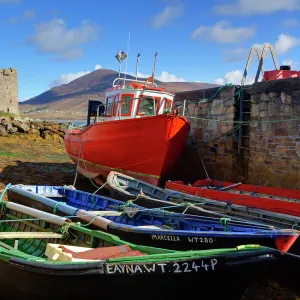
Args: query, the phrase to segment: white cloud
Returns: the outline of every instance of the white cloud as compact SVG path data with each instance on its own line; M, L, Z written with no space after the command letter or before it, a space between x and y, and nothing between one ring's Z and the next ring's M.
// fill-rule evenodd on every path
M280 34L278 37L278 38L274 45L275 50L276 54L280 55L299 45L300 45L300 39L293 36L284 34Z
M297 38L291 35L284 34L280 34L277 38L277 39L274 44L273 42L273 47L275 51L275 55L281 55L287 52L291 49L295 47L300 45L300 38ZM253 47L257 47L258 48L262 51L264 46L264 44L253 44ZM267 55L269 55L269 50L267 50Z
M166 71L162 71L160 76L159 74L156 78L161 81L166 82L184 82L186 81L182 78L176 76L172 74L170 74Z
M96 39L99 30L98 26L87 21L82 21L80 25L76 27L68 29L63 19L54 19L46 23L43 23L37 26L35 34L31 36L29 40L40 52L45 53L50 53L55 54L57 59L62 59L69 60L77 58L83 55L84 52L81 46Z
M299 70L300 68L300 62L292 60L283 60L283 65L287 65L291 66L291 69L294 70Z
M34 18L35 15L35 11L31 10L25 10L23 15L25 19L29 20Z
M166 25L173 19L177 17L182 14L183 10L183 7L180 5L172 6L174 5L167 5L164 9L164 10L159 13L155 16L153 21L152 24L154 27L159 28Z
M92 72L93 71L88 70L86 71L82 71L71 73L66 74L62 74L59 78L52 81L49 85L51 88L57 86L64 84L67 84L76 79L88 74ZM185 79L176 76L166 71L162 71L160 75L156 75L155 78L156 79L160 81L167 82L185 82ZM138 77L141 78L148 78L152 75L150 74L146 74L139 72L138 73ZM97 63L94 67L94 71L99 69L103 67L102 66L98 64ZM128 72L127 74L135 77L135 73Z
M242 41L247 39L251 37L255 34L255 29L251 27L231 27L228 21L223 20L218 22L212 26L200 26L192 33L191 37L192 39L207 40L220 43L233 43Z
M289 19L284 20L280 23L284 26L287 27L297 27L299 24L299 20L297 19L291 18Z
M231 83L235 85L240 85L242 80L243 72L239 70L235 70L230 72L225 73L223 78L218 78L213 81L213 83L222 85ZM254 81L255 77L253 76L247 76L245 83L246 84L252 84Z
M58 86L63 84L67 84L72 81L83 76L88 74L92 72L93 71L88 70L86 71L82 71L71 73L66 74L62 74L59 78L52 81L49 86L52 87ZM99 70L97 69L103 68L98 64L97 63L94 67L94 70Z
M273 1L267 0L235 0L235 3L231 4L225 4L217 5L213 8L216 14L225 15L240 15L263 14L268 14L280 11L284 11L289 12L294 11L300 9L300 0L271 0Z

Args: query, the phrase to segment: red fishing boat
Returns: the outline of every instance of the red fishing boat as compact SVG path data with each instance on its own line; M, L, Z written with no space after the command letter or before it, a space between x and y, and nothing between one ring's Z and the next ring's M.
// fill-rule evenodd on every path
M186 118L177 115L172 108L174 94L166 92L164 88L157 87L154 81L155 60L154 69L151 77L144 81L134 79L116 78L113 83L112 88L105 90L105 104L99 101L90 101L87 126L81 130L69 129L64 138L66 151L77 167L78 172L102 184L110 171L115 170L139 178L152 184L157 185L166 180L174 165L179 158L185 145L189 130L189 124ZM90 116L95 116L94 123L90 124Z
M205 180L199 180L192 184L185 184L181 181L170 181L166 182L165 187L167 189L178 191L198 197L212 199L245 206L285 214L296 216L300 216L300 191L296 190L255 185L238 183L225 182L207 179Z

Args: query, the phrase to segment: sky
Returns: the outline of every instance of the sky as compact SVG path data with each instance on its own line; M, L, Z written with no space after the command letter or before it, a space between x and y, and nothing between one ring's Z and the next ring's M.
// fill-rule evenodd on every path
M300 0L212 0L208 1L198 0L115 0L111 1L93 0L54 0L50 1L40 0L0 0L0 28L1 36L0 59L0 68L14 67L18 69L19 89L19 102L38 95L54 86L66 83L100 68L118 70L118 63L115 56L122 48L128 55L128 59L122 63L122 72L135 73L136 56L140 52L139 76L148 76L152 73L154 55L157 50L156 78L163 81L193 81L223 84L228 83L239 84L252 46L262 47L264 43L271 43L274 47L279 65L290 64L294 70L300 70ZM253 59L246 83L252 83L258 65L257 60ZM270 70L275 69L272 59L269 54L266 58L265 69Z

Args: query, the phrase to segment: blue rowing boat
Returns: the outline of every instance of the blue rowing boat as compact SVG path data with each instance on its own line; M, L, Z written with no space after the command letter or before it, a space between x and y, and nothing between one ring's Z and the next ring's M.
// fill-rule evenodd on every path
M296 240L299 234L296 230L278 230L271 226L240 221L227 218L216 218L181 214L169 212L159 209L147 209L129 202L125 203L117 200L67 187L57 186L31 186L18 185L8 188L8 200L52 213L58 213L78 221L85 221L92 227L98 227L118 236L122 239L133 243L177 250L202 250L220 248L232 248L244 244L255 244L272 248L287 252Z

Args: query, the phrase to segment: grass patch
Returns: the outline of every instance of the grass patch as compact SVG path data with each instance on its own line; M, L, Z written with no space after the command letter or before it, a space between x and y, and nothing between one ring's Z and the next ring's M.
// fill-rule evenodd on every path
M68 155L66 154L56 154L54 155L44 155L45 158L49 158L53 159L58 158L68 158Z
M3 157L15 157L19 155L18 153L9 152L5 151L0 151L0 156Z
M0 117L9 118L23 117L23 118L27 117L23 114L16 114L8 112L2 111L0 111Z
M15 117L19 116L19 115L8 112L2 111L0 111L0 117L4 117L8 118Z
M0 157L14 157L27 158L31 158L36 156L33 155L28 153L20 152L12 152L4 151L0 151Z

